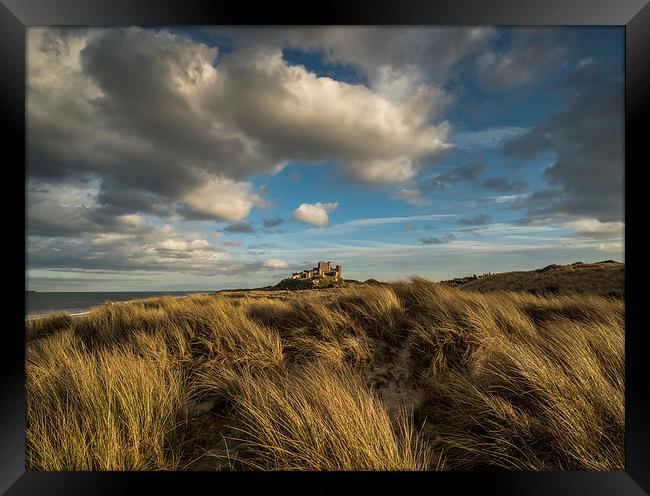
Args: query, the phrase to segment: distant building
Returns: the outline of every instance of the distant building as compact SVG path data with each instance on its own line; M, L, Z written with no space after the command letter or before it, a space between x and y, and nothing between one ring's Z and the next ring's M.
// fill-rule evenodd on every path
M300 272L296 272L292 274L292 279L310 280L316 283L322 278L336 280L342 279L342 266L340 265L332 266L330 261L319 261L318 266L308 270L304 270Z

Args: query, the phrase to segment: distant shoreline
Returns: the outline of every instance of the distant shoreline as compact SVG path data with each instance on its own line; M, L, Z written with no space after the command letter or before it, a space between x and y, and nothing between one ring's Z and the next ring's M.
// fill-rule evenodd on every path
M25 318L26 321L33 320L38 320L50 317L50 316L64 314L69 316L72 318L77 318L90 313L90 310L82 312L74 313L69 313L61 311L62 312L54 312L43 314L36 314L26 315Z
M592 263L575 262L571 264L561 265L553 264L536 270L481 274L437 282L442 284L480 292L498 290L523 291L543 294L578 293L598 294L624 298L624 263L611 260L605 260L600 262ZM223 289L202 291L172 292L159 291L145 292L83 292L51 293L29 292L29 298L43 299L33 305L27 304L35 312L25 315L25 320L35 320L58 314L66 314L73 318L79 318L108 301L115 303L126 303L154 297L167 296L174 298L182 298L192 294L230 294L234 293L251 294L256 292L275 291L280 290L277 285L257 288ZM372 280L363 283L355 280L345 280L352 285L372 283L387 284ZM116 295L122 295L125 299L112 299ZM57 301L57 294L63 298ZM75 300L74 295L80 296ZM48 297L54 301L47 301Z
M89 314L93 310L106 304L108 300L100 303L90 305L85 309L78 311L55 310L42 313L29 314L25 315L25 321L32 320L38 320L50 317L54 315L60 315L62 314L70 316L72 318L79 318ZM195 291L180 295L176 295L160 291L162 292L150 292L152 293L159 293L159 296L168 296L172 298L184 298L191 294L198 294L205 293L210 294L215 292L213 291ZM152 295L127 300L115 301L111 301L112 304L121 304L130 303L154 297L156 297L156 294L150 294ZM119 293L125 294L130 292L112 292L116 294ZM84 294L88 293L88 294L93 292L84 292ZM102 294L107 294L102 292L96 292ZM72 293L82 293L80 292L69 292ZM140 292L132 292L136 294Z

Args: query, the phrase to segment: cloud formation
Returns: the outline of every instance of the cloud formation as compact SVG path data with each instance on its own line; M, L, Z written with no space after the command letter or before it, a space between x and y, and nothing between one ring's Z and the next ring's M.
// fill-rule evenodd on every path
M238 46L290 47L321 52L327 64L351 67L367 80L369 86L386 97L395 100L402 100L413 94L420 86L439 86L447 82L460 62L467 56L485 50L498 38L497 30L490 27L438 27L434 29L418 27L403 29L396 27L367 27L341 26L335 27L282 28L237 28L215 29L207 28L205 32L230 36Z
M481 185L486 189L498 192L505 193L521 192L526 188L527 182L521 179L496 176L494 177L490 177L483 181Z
M263 219L263 223L264 227L269 228L277 227L278 226L284 223L284 219L277 217L278 218L273 218Z
M446 235L437 237L428 237L420 238L419 240L422 244L429 245L436 245L449 243L457 239L452 233Z
M620 78L609 75L602 64L593 62L582 64L567 78L566 85L570 99L567 107L552 115L528 132L504 142L503 154L519 163L526 163L547 153L555 154L555 160L544 170L544 177L551 187L537 191L526 200L530 216L548 215L560 213L597 219L603 222L623 221L623 158L623 83Z
M399 183L412 178L421 168L430 166L439 154L447 148L448 123L429 124L431 106L436 104L436 92L422 87L406 101L392 101L366 86L349 84L313 74L301 66L288 66L279 48L241 48L221 56L218 50L173 34L137 28L82 30L35 28L29 30L28 105L30 172L33 177L58 177L89 174L102 178L102 197L105 204L135 211L141 209L137 199L147 195L176 203L182 214L232 221L242 220L262 200L245 180L252 174L277 172L289 161L317 164L332 159L348 177L363 183ZM135 192L130 196L118 195L123 189Z
M491 215L487 214L479 214L475 216L470 218L461 218L457 220L457 224L468 226L476 226L487 225L491 220Z
M599 220L592 218L584 218L578 220L570 221L566 223L567 226L575 230L578 235L598 239L620 239L624 237L624 229L625 227L623 222L600 222Z
M448 170L440 174L422 179L415 183L400 189L396 194L397 197L415 205L424 205L430 203L426 196L427 194L435 190L444 189L454 184L463 183L473 183L483 174L486 169L485 163L478 161L468 163L453 169Z
M277 259L268 259L263 262L263 266L267 268L278 269L284 269L289 267L289 264L287 262Z
M295 209L292 215L293 219L299 222L311 224L318 227L324 227L329 225L330 221L328 213L336 209L339 203L322 203L318 202L313 204L302 203L299 207Z
M526 230L552 224L576 244L600 251L622 248L622 81L613 76L581 45L581 57L567 58L571 45L562 30L475 28L236 28L173 28L29 28L27 35L27 217L28 271L47 272L66 271L115 277L176 281L182 274L270 278L308 255L289 255L305 228L287 220L329 229L309 229L310 259L323 256L316 245L356 241L361 263L368 244L392 243L392 237L418 230L411 238L428 235L423 221L436 220L436 230L503 235L500 212L520 211ZM337 203L304 203L310 196L298 196L303 189L313 198L336 198L355 190L346 209L350 215L365 200L387 206L383 217L348 220L331 226ZM474 244L448 234L423 237L410 245L414 253L451 253L463 244L474 250ZM522 91L538 84L550 94L555 115L528 105L530 95ZM228 233L269 235L274 244L242 245L241 241L224 241ZM492 126L479 128L479 100L503 112ZM505 158L519 169L509 178L498 175ZM437 201L434 209L418 209L389 199L398 198L419 207ZM573 73L564 83L555 76L568 73L564 61L574 64ZM402 249L395 247L395 257L404 259ZM337 182L318 184L326 176ZM540 179L538 169L549 163ZM617 58L607 53L607 63Z
M238 223L230 224L226 226L223 230L230 233L254 233L255 229L250 222L239 222Z
M542 29L516 28L510 31L510 48L502 51L493 50L482 53L475 62L475 70L478 81L482 88L488 91L501 92L521 88L536 83L549 72L565 63L569 50L567 34L560 29Z

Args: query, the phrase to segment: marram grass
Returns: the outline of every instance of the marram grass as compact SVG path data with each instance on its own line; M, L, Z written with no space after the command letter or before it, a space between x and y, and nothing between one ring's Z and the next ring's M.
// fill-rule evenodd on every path
M451 288L419 278L390 285L368 285L317 292L296 292L280 301L271 291L266 298L229 298L213 295L194 295L184 298L158 298L100 307L77 319L61 316L26 323L27 430L26 461L28 470L179 470L187 466L188 403L214 397L226 398L220 414L243 448L236 455L238 468L275 470L462 470L481 468L540 470L621 470L624 466L624 302L620 299L582 295L535 295L510 292L478 293ZM386 404L364 379L367 373L406 347L412 381L424 399L414 411L391 416Z

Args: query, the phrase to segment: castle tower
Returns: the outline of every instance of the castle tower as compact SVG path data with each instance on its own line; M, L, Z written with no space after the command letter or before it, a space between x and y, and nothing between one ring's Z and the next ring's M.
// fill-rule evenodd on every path
M318 271L319 275L321 275L325 272L331 270L330 266L331 262L327 261L319 261L318 264Z

